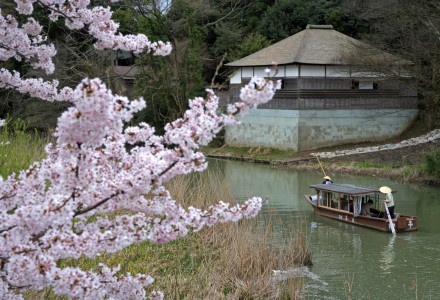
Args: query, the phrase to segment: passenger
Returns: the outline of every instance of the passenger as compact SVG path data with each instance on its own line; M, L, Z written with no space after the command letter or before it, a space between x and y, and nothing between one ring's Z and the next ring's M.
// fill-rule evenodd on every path
M340 204L342 209L348 211L349 209L349 205L348 196L345 194L344 194L341 199L341 204Z
M392 219L395 219L394 209L395 207L392 193L392 189L386 186L384 186L379 189L383 194L386 194L384 201L386 206L387 206L389 213ZM386 213L384 214L385 218L389 218L388 217Z
M377 214L372 213L370 209L373 204L373 201L371 199L364 203L362 204L361 213L361 215L366 216L377 217Z
M333 182L329 176L324 176L323 178L325 179L322 184L332 184Z
M316 204L318 201L318 195L314 195L310 196L311 201ZM321 205L323 205L323 201L321 196L319 196L320 204Z

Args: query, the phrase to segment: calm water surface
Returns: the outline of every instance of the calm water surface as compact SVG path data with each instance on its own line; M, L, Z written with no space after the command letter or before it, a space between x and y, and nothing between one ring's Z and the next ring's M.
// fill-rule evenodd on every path
M372 177L337 175L331 177L335 182L377 187L387 185L396 190L395 199L397 212L418 216L418 232L397 234L395 238L390 234L339 222L315 215L303 195L313 193L308 185L322 182L322 174L311 172L277 169L269 166L227 161L211 160L209 168L220 170L230 181L238 200L253 196L268 197L269 202L264 205L263 211L258 218L263 218L268 211L274 211L283 221L284 225L279 231L301 230L310 242L313 264L309 272L303 274L307 283L304 293L307 299L440 299L440 190L431 188L400 184L389 180Z

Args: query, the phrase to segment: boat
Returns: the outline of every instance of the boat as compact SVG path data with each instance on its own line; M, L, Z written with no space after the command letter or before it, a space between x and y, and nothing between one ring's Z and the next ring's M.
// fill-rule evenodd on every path
M319 184L309 185L316 191L316 195L305 195L307 202L311 204L316 214L340 221L386 232L392 232L393 227L389 225L392 221L396 232L405 232L417 230L417 217L395 213L395 219L387 218L387 213L383 210L385 206L383 202L384 194L380 192L380 188L374 188L357 186L350 184L336 184ZM370 200L373 202L370 208L371 215L361 215L362 205L365 205Z

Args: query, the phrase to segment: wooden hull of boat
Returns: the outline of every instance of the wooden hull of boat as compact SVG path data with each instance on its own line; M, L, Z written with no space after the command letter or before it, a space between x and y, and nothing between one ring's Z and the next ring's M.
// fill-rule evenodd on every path
M391 232L388 219L382 218L378 218L367 216L354 216L353 213L332 208L323 206L318 206L311 200L310 196L306 195L305 197L307 201L313 208L316 214L347 223L360 226L374 229L386 232ZM402 232L413 231L417 230L417 218L414 216L403 215L399 215L396 219L393 220L395 227L396 232Z

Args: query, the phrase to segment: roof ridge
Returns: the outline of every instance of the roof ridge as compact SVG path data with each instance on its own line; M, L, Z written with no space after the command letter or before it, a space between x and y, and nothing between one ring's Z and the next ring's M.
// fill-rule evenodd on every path
M293 62L297 62L300 61L301 56L303 56L303 50L306 46L307 43L306 42L310 36L310 29L308 24L307 27L304 31L303 35L301 38L300 46L293 60Z
M322 25L308 24L306 27L306 29L333 29L333 26L331 25Z

